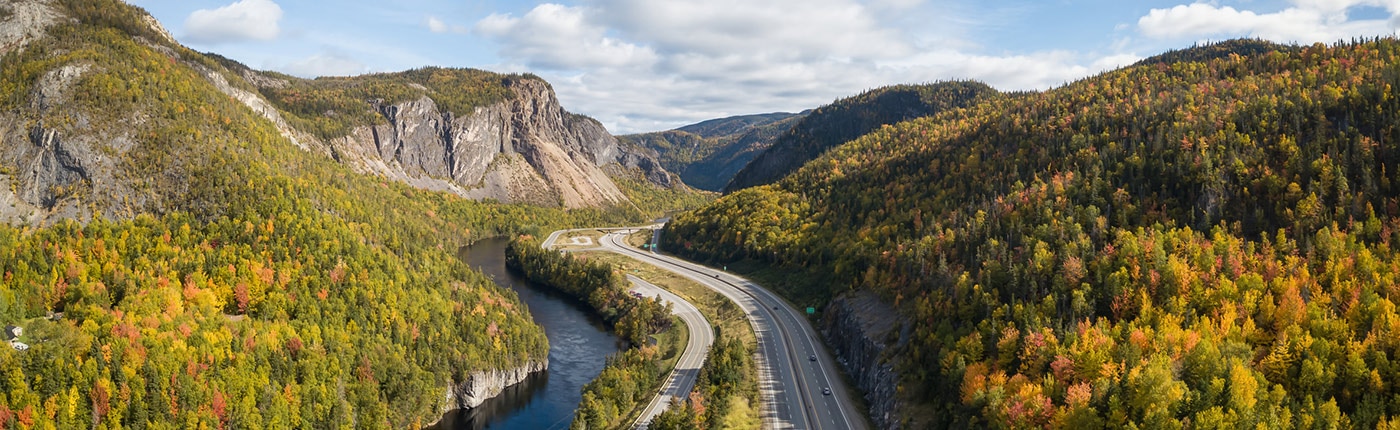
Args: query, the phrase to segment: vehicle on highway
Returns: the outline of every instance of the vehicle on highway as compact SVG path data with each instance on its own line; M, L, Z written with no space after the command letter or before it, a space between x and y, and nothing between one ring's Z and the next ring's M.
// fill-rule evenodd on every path
M810 355L809 357L809 361L813 361L813 362L817 361L817 357L814 355Z
M823 391L823 395L830 395L831 393L831 391L829 387L824 387L822 391Z

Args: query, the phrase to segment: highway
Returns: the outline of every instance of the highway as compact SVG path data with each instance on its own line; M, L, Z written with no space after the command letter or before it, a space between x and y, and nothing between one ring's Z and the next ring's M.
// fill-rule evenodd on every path
M599 241L603 249L629 257L681 275L718 292L737 304L747 313L758 339L759 347L759 378L763 401L762 413L765 429L866 429L869 425L849 397L832 358L824 349L814 330L799 311L771 292L739 276L669 256L635 249L625 243L626 235L645 228L612 230Z
M687 344L676 364L657 393L633 423L632 429L645 429L649 427L651 420L671 406L673 398L686 398L694 387L714 339L713 328L697 308L683 298L632 275L626 275L633 286L630 290L646 297L659 297L663 302L673 304L673 314L678 316L686 326L689 334ZM555 230L542 244L543 249L551 249L561 234L595 229ZM576 237L565 245L587 246L592 244L591 240L581 241Z
M669 407L675 398L686 398L695 385L702 366L714 340L714 331L709 323L696 307L672 293L634 276L627 275L633 286L632 290L646 297L660 297L662 301L673 305L673 313L682 319L689 331L689 340L676 365L657 394L634 423L633 428L645 429L656 416Z

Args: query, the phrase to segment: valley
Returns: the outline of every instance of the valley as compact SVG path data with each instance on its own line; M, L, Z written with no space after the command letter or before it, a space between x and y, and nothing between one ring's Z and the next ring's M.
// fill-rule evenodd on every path
M390 9L308 0L0 0L0 306L8 345L0 353L0 428L494 428L649 429L1395 428L1400 425L1400 314L1400 165L1400 6L1373 2L1279 2L1280 11L1237 0L1171 5L1008 2L1003 9L974 2L831 0L831 4L687 2L525 2L449 8L437 0Z

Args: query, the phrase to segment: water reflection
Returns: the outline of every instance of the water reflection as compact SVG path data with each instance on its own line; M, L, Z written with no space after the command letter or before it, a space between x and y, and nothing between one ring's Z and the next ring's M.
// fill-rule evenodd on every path
M606 331L602 321L575 300L547 288L537 287L506 269L504 263L505 239L487 239L460 250L459 257L475 268L493 277L498 284L515 291L529 308L535 322L543 327L550 342L549 370L535 374L496 397L471 410L458 410L447 413L439 423L431 428L460 430L511 429L567 429L572 420L573 412L582 398L581 389L601 372L608 355L620 350L618 339Z

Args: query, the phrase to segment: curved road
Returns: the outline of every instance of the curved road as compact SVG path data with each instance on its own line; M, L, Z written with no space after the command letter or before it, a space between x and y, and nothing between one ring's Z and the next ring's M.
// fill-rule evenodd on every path
M632 291L646 297L659 297L662 301L673 305L673 314L677 315L685 324L689 333L688 343L670 374L659 390L632 425L634 429L648 429L651 420L671 406L673 399L687 397L694 387L714 339L713 328L697 308L683 298L632 275L626 275L633 286ZM562 233L595 229L556 230L542 244L543 249L550 249ZM576 240L569 243L575 245L585 245Z
M599 241L603 248L676 273L718 292L737 304L748 314L759 342L759 377L763 400L764 427L772 429L867 429L867 424L861 412L856 409L835 369L835 364L818 339L816 332L798 311L771 292L743 278L712 268L665 255L639 251L625 244L625 235L647 228L634 228L610 231Z
M698 309L688 302L672 293L629 274L627 279L633 283L632 290L646 297L660 297L663 302L674 304L673 313L683 320L689 330L689 340L684 351L660 391L647 406L632 427L645 429L655 417L670 406L674 398L686 398L695 386L699 373L714 340L714 333L712 327Z

